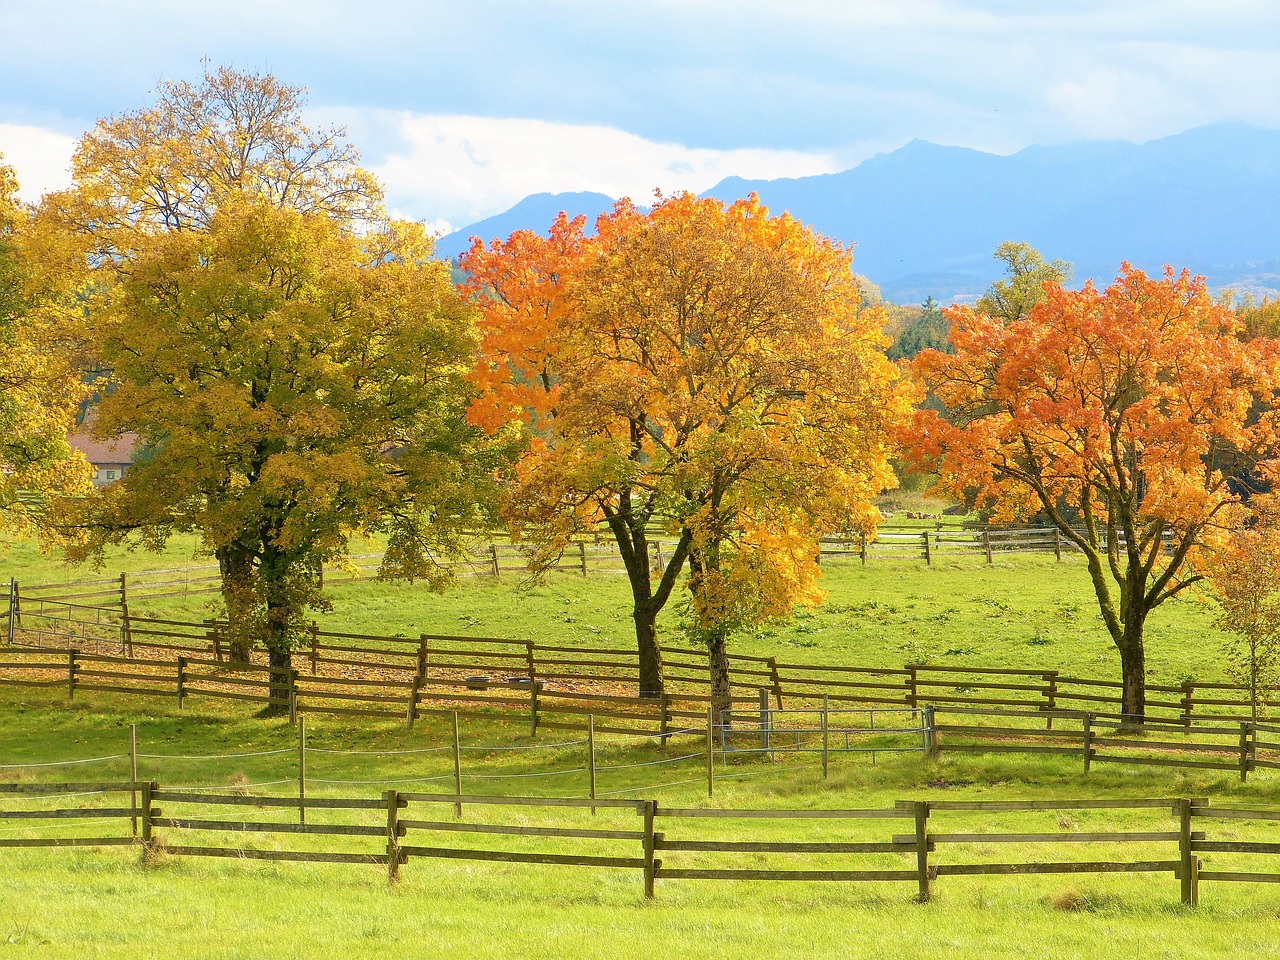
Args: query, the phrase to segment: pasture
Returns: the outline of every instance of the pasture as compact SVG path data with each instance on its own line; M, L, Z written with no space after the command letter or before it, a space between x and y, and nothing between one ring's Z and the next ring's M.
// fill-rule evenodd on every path
M412 859L393 888L378 867L163 857L144 865L136 848L0 849L0 940L15 957L127 956L143 949L169 957L341 956L550 957L1093 957L1100 943L1136 956L1274 956L1272 930L1280 905L1274 885L1214 884L1194 910L1179 905L1178 880L1166 875L946 877L929 904L915 904L911 884L658 881L658 899L647 902L633 873L582 867ZM975 666L1031 666L1108 676L1118 669L1078 560L1017 556L988 565L979 559L859 564L856 559L827 564L827 602L734 640L735 651L763 656L802 651L808 660L895 666L914 660ZM991 800L1208 796L1216 803L1277 804L1280 779L1264 770L1242 785L1232 773L1104 767L1085 775L1077 761L1058 758L911 754L837 757L826 782L814 757L744 758L718 771L714 806L746 808L892 807L897 800ZM298 731L283 720L259 720L237 706L197 701L182 711L166 700L143 705L107 694L66 704L55 692L1 690L0 765L115 757L94 775L128 777L120 758L136 723L141 779L289 796ZM630 643L626 585L621 577L557 574L541 585L525 586L515 577L468 580L442 596L409 586L366 582L333 586L335 610L319 619L324 628L412 635L424 631L612 647ZM452 734L444 718L422 720L412 731L388 720L309 719L309 796L377 795L381 782L450 776L448 753L395 753L446 746ZM479 793L584 796L579 749L528 740L526 723L497 720L467 724L467 790ZM601 791L692 807L708 804L698 760L663 764L686 751L679 743L602 738L598 763L610 769ZM1216 679L1224 675L1210 607L1190 597L1153 614L1148 650L1153 680ZM85 577L19 545L4 558L10 574L29 581ZM1060 815L1050 829L1149 830L1140 812ZM110 558L106 573L181 563L190 556L177 546L167 558L135 553ZM156 601L137 614L207 616L206 597ZM54 780L65 768L0 768L0 781ZM1032 844L1011 843L976 853L1030 861L1044 857ZM975 814L948 819L945 829L992 830L990 817ZM803 840L824 841L840 835L823 821L803 821ZM797 839L796 826L766 824L751 836ZM9 821L6 837L36 835L30 826ZM674 608L663 615L668 637L678 629Z

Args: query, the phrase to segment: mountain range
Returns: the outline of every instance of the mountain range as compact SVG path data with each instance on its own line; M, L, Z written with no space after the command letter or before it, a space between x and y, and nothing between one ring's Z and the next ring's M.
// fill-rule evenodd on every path
M1205 275L1213 286L1274 296L1280 287L1280 131L1222 122L1142 144L1105 141L1031 147L1007 156L916 141L840 173L781 180L725 179L703 194L728 202L754 191L774 213L786 211L825 235L853 245L856 272L871 279L895 303L918 303L928 296L944 302L976 298L1001 273L992 252L1003 240L1027 241L1048 258L1073 262L1073 285L1090 278L1105 286L1126 260L1151 273L1170 265ZM598 193L533 194L505 212L442 237L437 254L451 258L467 248L469 236L505 237L518 228L545 231L560 210L593 218L611 207L614 199Z

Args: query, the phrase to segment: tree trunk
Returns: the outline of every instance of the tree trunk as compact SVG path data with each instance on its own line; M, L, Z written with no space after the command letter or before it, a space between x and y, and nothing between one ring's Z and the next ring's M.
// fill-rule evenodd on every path
M287 557L271 546L264 549L259 571L259 582L264 595L266 612L265 639L270 666L277 669L272 671L270 693L272 699L286 701L268 705L267 714L277 714L289 711L288 702L292 694L292 628L298 612L296 599L293 595L289 581L289 565Z
M708 639L708 660L710 679L710 692L713 712L717 724L728 721L724 714L732 709L729 662L727 651L727 631L717 630Z
M650 603L637 602L633 611L639 659L639 696L644 697L660 697L664 690L663 666L662 655L657 636L656 621L657 612Z
M227 635L230 657L234 663L249 663L255 642L266 639L258 637L259 627L255 613L257 606L257 599L253 581L253 555L251 551L233 543L219 548L216 552L221 578L221 591L228 620Z
M1122 664L1122 724L1127 727L1142 727L1145 722L1145 653L1143 639L1144 619L1135 612L1125 625L1122 642L1119 646Z

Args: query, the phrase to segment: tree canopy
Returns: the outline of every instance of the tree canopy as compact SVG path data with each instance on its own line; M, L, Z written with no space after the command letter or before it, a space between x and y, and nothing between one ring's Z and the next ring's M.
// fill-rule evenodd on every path
M862 311L848 251L815 235L787 216L771 217L754 197L728 205L683 194L661 198L647 214L624 201L597 222L597 236L583 237L584 221L557 220L546 240L523 232L487 247L477 242L464 261L483 311L484 361L476 376L486 391L473 410L475 420L496 426L521 417L528 425L529 443L512 488L507 515L520 527L530 527L548 552L562 549L569 536L605 524L618 542L632 586L643 692L658 692L662 683L655 620L688 560L694 620L710 646L716 697L728 695L724 640L734 625L785 612L797 601L817 598L817 538L826 531L870 527L878 517L869 500L895 481L888 465L890 427L907 409L873 311ZM659 570L651 571L650 542L655 531L677 539Z
M441 581L434 550L452 547L465 524L473 523L485 464L464 421L474 342L471 313L451 283L446 265L428 258L430 243L419 226L398 224L358 239L321 212L306 213L247 199L218 209L206 229L156 234L141 245L95 321L99 350L111 372L97 409L95 429L105 436L134 431L146 452L124 478L67 507L83 537L71 552L83 556L138 530L154 544L178 530L196 531L246 593L240 628L259 620L274 659L284 663L303 606L316 601L315 576L322 562L343 553L351 531L389 531L388 571Z
M30 529L41 516L35 509L49 492L81 492L87 487L89 472L83 458L73 456L66 441L85 390L64 338L62 321L71 304L63 289L51 284L34 264L29 245L30 216L17 197L18 182L13 170L0 159L0 466L0 528Z
M917 411L913 429L915 455L939 471L943 485L958 496L969 490L1000 519L1015 520L1041 510L1084 555L1105 625L1121 656L1124 718L1140 724L1145 710L1144 627L1148 613L1201 577L1187 561L1232 524L1237 496L1231 481L1246 467L1269 466L1277 451L1277 344L1269 339L1240 343L1235 315L1211 299L1202 279L1169 271L1156 280L1125 264L1115 283L1101 292L1089 284L1076 293L1047 283L1044 300L1012 323L961 306L950 309L955 356L927 350L915 361L915 370L944 406L944 412Z
M976 303L974 308L979 312L1008 323L1024 318L1045 297L1044 284L1048 283L1061 285L1071 277L1071 264L1061 260L1046 261L1040 252L1027 243L1007 241L997 247L994 258L1005 264L1006 279L996 281Z

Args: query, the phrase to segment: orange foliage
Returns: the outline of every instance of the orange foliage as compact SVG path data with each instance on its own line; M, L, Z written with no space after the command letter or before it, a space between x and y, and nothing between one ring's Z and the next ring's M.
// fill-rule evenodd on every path
M1199 577L1183 565L1202 546L1232 524L1236 495L1230 483L1271 469L1277 448L1277 343L1267 340L1239 342L1235 315L1211 299L1202 279L1169 271L1155 280L1125 263L1115 284L1100 292L1090 284L1078 292L1045 283L1046 298L1022 320L1007 324L959 306L949 310L955 356L926 350L913 367L945 407L945 414L918 410L911 430L915 458L940 472L942 486L958 496L972 495L999 520L1018 520L1043 511L1086 556L1104 620L1127 666L1141 662L1142 625L1149 611Z

